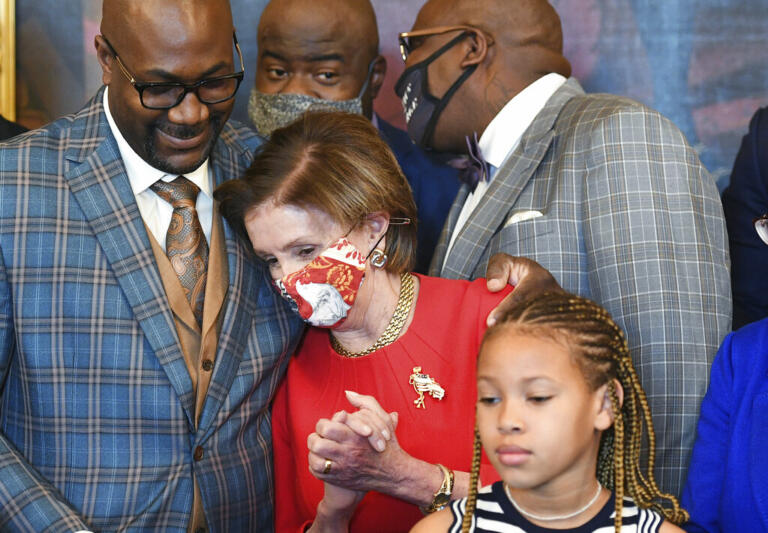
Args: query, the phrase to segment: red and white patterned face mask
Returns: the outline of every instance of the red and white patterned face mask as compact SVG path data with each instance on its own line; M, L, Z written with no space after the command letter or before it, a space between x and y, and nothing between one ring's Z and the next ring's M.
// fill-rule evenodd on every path
M346 319L348 311L354 302L364 277L366 259L355 246L350 243L346 237L342 237L301 269L274 281L283 297L296 306L297 311L306 322L317 327L332 328L338 326Z

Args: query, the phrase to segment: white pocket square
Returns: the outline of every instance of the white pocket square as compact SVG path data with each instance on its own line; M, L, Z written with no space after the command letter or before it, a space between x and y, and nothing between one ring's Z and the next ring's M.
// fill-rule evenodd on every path
M507 226L535 218L543 216L542 212L534 210L527 210L513 213L508 219L504 225Z

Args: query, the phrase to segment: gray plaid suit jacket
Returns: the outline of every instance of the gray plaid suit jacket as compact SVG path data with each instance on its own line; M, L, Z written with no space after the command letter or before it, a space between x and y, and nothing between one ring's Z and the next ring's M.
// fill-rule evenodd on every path
M0 146L0 531L93 531L186 531L193 499L193 471L198 479L207 520L212 531L271 531L272 525L271 430L268 405L303 326L272 289L268 275L225 223L225 237L230 277L215 367L197 431L194 422L194 393L151 246L114 139L104 116L101 91L79 112ZM215 183L242 174L260 140L248 129L228 123L212 151L211 162ZM196 447L203 448L202 458L194 459Z
M722 339L730 329L731 307L728 249L721 204L715 184L680 131L660 114L634 101L606 94L586 95L576 80L570 78L550 99L523 136L518 147L498 169L486 193L457 237L446 261L446 247L469 190L464 186L456 197L432 263L431 275L468 280L484 276L489 256L498 252L533 258L549 270L566 290L591 298L605 307L626 333L633 358L652 410L658 443L656 478L664 489L679 495L695 436L699 405L707 387L710 364ZM506 225L511 215L528 210L539 211L543 216Z

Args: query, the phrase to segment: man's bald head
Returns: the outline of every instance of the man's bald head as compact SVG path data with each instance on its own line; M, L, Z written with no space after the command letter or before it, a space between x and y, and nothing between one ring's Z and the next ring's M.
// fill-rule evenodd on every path
M488 33L500 50L495 57L510 68L515 69L517 75L526 84L549 72L557 72L566 76L570 75L570 66L562 55L563 47L563 38L561 22L557 13L548 0L429 0L421 10L413 29L443 25L466 25L480 29Z
M321 42L327 43L332 42L349 49L363 49L368 63L378 55L379 39L375 12L369 0L271 0L262 12L258 29L258 38L259 46L275 39L280 39L299 49L307 49Z
M386 71L386 60L378 54L379 40L375 13L369 0L271 0L262 13L258 29L259 58L254 89L263 94L291 94L333 101L346 101L361 97L363 113L370 117L372 113L372 102L383 82Z
M97 57L102 68L102 80L108 87L109 111L122 135L134 151L152 166L169 173L184 174L198 168L208 157L232 109L237 84L236 73L240 68L233 58L233 24L228 0L104 0L100 35L95 38ZM205 103L201 87L177 94L178 86L167 86L164 95L178 96L180 100L169 109L146 108L147 91L143 92L144 104L137 88L138 84L150 82L192 85L211 78L219 78L216 86L224 93L224 100L214 98L218 103Z
M556 52L562 52L562 31L559 16L547 0L429 0L419 13L414 29L420 29L421 19L428 18L431 25L452 25L461 24L479 28L491 33L497 41L511 45L538 45Z
M233 31L233 25L229 0L103 0L102 11L101 32L109 37L111 43L120 48L139 44L161 34L168 44L179 44L189 38L190 33L197 31L204 32L213 25L228 43Z

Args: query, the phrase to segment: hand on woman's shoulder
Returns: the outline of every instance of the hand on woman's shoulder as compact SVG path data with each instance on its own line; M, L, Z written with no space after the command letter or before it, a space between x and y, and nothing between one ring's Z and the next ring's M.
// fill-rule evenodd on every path
M448 506L440 511L427 516L418 522L410 531L410 533L446 533L453 522L453 514Z

